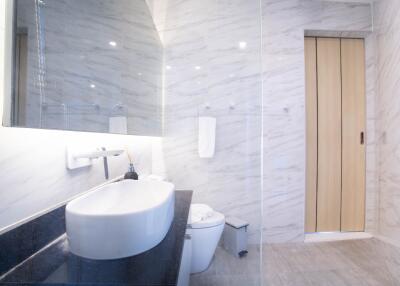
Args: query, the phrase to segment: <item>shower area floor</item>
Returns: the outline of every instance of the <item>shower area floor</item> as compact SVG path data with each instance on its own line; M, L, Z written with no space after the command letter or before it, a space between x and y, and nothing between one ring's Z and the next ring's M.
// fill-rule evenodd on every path
M340 286L344 285L355 286L373 285L386 286L400 286L400 249L376 239L369 239L342 241L313 243L263 244L262 268L261 266L263 285L268 286L272 285L283 286L287 285L296 286L310 285L323 286ZM260 278L260 259L259 250L255 247L250 249L249 255L242 259L237 259L219 248L212 264L206 272L191 276L191 285L222 285L226 286L241 285L261 285Z

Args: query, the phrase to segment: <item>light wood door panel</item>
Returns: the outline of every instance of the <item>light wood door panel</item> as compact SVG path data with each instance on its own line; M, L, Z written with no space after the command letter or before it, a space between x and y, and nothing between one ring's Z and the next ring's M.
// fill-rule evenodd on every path
M315 38L305 38L306 85L307 156L306 199L306 213L305 232L324 231L363 231L365 227L365 166L366 162L365 153L365 134L365 56L364 39Z
M317 197L317 232L330 231L340 231L341 207L341 147L341 71L340 44L340 39L332 38L317 38L317 62L318 92L318 162L317 166L318 176L317 182L318 186Z
M342 83L342 143L342 194L341 231L364 231L365 215L365 143L361 142L366 140L360 137L365 137L365 63L364 40L360 39L341 39Z
M317 71L316 48L316 38L310 37L305 37L305 61L306 93L306 120L307 124L306 129L306 154L307 158L306 163L306 207L305 232L316 232L316 226L317 190Z

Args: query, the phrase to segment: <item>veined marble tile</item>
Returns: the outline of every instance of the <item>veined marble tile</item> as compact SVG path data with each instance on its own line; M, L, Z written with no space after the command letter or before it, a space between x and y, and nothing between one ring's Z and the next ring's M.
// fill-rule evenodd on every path
M400 97L399 96L400 85L399 68L400 59L398 51L400 48L400 2L389 0L374 3L375 28L376 38L377 70L376 78L377 82L376 118L378 119L376 140L378 147L378 163L376 167L379 175L379 221L378 228L379 234L393 241L397 241L400 237L400 213L398 207L400 203L400 194L399 190L400 182L400 173L399 171L400 159L399 145L400 141L400 132L398 132L399 112Z
M0 182L4 191L0 192L0 230L37 213L52 207L96 186L105 182L103 164L102 160L95 160L91 167L68 171L65 162L65 149L68 144L86 144L91 145L95 148L103 146L107 148L126 147L132 155L137 172L141 174L152 174L152 149L153 139L146 137L120 136L116 135L78 133L70 132L12 128L0 128L0 136L7 139L1 141L0 166L3 171L0 175ZM129 163L126 153L109 159L110 178L119 176L127 171Z
M263 242L273 242L302 241L304 236L305 178L305 85L304 62L304 39L305 31L310 30L332 33L359 32L359 33L372 32L371 6L367 4L344 3L324 1L269 0L263 2L263 54L264 102L263 106L264 126L264 188L263 193L264 211L263 224ZM368 229L374 225L375 199L376 193L374 172L375 152L373 147L374 104L373 86L374 80L373 73L374 65L368 60L367 82L369 83L367 96L368 126L367 132L373 135L368 143L367 157L368 179L367 194L368 198L367 215ZM371 54L369 44L367 54Z
M165 107L164 151L166 159L166 170L169 179L175 183L178 188L189 188L194 190L194 202L206 203L226 215L232 215L247 220L250 224L249 232L250 242L258 243L260 239L261 221L261 109L260 22L258 1L237 0L231 1L201 1L189 0L185 1L173 0L168 2L162 7L166 16L155 20L157 26L163 29L159 31L165 45L165 65L171 68L165 72ZM217 118L216 152L214 157L209 159L200 159L198 155L198 116L213 116ZM239 42L245 42L245 47L241 49ZM158 1L151 1L153 6Z
M305 119L304 36L306 30L345 34L349 36L356 32L363 36L372 31L371 8L370 4L288 0L262 0L262 22L258 1L211 1L201 2L190 0L181 1L177 0L164 1L148 0L148 4L165 47L165 65L170 67L165 74L165 151L168 175L178 186L195 188L195 201L205 201L219 209L239 209L242 204L244 214L251 207L257 211L246 214L254 225L258 224L257 215L263 202L263 222L264 240L271 242L299 241L303 239L304 227L305 183ZM374 210L376 199L376 191L374 135L374 99L373 58L368 57L368 96L368 148L368 206L367 223L372 229L375 222ZM217 142L215 158L202 161L197 156L197 119L200 115L217 117ZM264 172L262 176L264 188L262 197L248 197L244 194L258 193L247 191L253 186L259 187L259 172L261 151L264 155ZM243 188L231 190L223 178L224 174ZM261 136L261 119L264 127L264 149L260 150ZM237 198L241 196L247 197L244 202L230 202L231 197ZM244 173L249 177L244 185L239 184ZM239 42L246 42L246 49L240 49ZM252 228L250 235L256 237L257 230ZM261 96L262 82L264 92ZM261 59L263 68L259 66Z

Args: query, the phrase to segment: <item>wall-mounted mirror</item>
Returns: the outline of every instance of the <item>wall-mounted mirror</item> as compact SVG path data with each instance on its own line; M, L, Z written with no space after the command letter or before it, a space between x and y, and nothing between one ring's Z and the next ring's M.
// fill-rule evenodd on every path
M162 132L162 82L163 48L146 0L14 0L14 17L13 42L12 86L11 99L6 101L5 124L9 126L35 128L116 133L155 136L160 136Z

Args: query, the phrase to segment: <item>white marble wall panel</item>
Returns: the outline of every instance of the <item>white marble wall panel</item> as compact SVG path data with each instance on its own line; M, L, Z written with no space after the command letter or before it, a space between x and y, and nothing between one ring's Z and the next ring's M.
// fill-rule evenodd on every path
M251 224L250 235L252 242L258 242L262 213L264 241L271 242L302 241L304 233L305 177L304 35L308 30L321 35L337 33L341 36L366 35L372 31L371 6L366 4L289 0L282 1L262 0L262 57L264 89L263 118L261 113L260 48L260 36L259 1L167 1L147 0L165 47L165 65L169 66L165 78L165 151L168 175L177 185L195 190L195 201L207 203L218 209L249 219ZM368 206L367 223L368 229L374 229L375 219L375 173L374 126L373 81L368 86L368 133L372 136L367 138L368 160ZM197 155L197 119L199 115L217 116L217 150L215 158L208 160L200 160ZM260 196L261 119L264 126L264 170L263 211ZM371 42L368 38L367 78L373 77L373 62ZM237 49L239 41L245 41L249 46L244 50ZM228 110L230 101L236 103L235 109Z
M376 109L377 107L377 96L378 98L376 79L377 64L376 43L376 35L374 33L367 36L365 40L366 58L366 98L367 102L366 109L367 118L366 125L367 130L366 137L366 219L365 231L374 234L378 233L379 194L379 180L378 157L377 123Z
M165 103L166 107L164 148L167 176L180 189L194 189L194 202L203 202L228 215L234 215L250 221L250 242L259 243L261 227L265 242L302 241L304 232L305 158L304 55L303 41L305 29L323 32L371 32L371 10L368 4L289 0L263 0L263 45L264 95L261 94L260 61L260 22L258 1L238 0L220 1L170 0L157 7L155 21L165 45L165 77ZM91 168L70 173L65 170L64 154L65 142L71 140L129 144L135 150L140 172L149 172L151 159L147 148L151 145L152 139L132 137L1 128L1 136L8 139L1 142L0 165L4 171L0 178L1 186L9 186L10 192L3 190L0 194L1 228L85 190L103 181L101 162ZM379 36L381 63L379 74L385 87L378 90L386 91L379 106L379 116L384 115L380 126L385 126L381 135L381 173L384 193L381 200L381 208L386 208L380 221L382 232L393 237L399 234L396 209L396 167L398 158L392 155L396 150L397 135L386 135L397 126L392 122L397 113L393 103L397 82L395 76L388 77L395 64L387 65L392 59L384 56L398 47L386 33ZM367 56L367 111L368 115L367 126L367 226L373 228L375 221L376 181L374 121L374 87L373 82L374 58ZM216 156L211 159L199 159L197 152L197 122L199 114L217 117ZM376 7L390 28L396 20L394 12L386 7ZM123 172L126 164L122 156L110 161L112 175ZM102 59L113 56L105 52L86 61L101 68ZM127 70L125 80L126 88L136 80L134 70ZM99 79L107 94L113 92L113 85ZM80 76L71 83L71 92L79 92L72 86L83 84ZM261 150L261 124L264 120L264 150ZM367 50L371 51L373 38L367 38ZM261 175L261 155L264 151L264 173ZM238 42L247 42L246 50L239 49ZM264 118L261 112L261 100L264 96ZM263 195L260 186L262 176L264 180ZM73 60L68 67L73 72L74 66ZM111 10L110 14L118 14L124 12ZM55 92L60 87L54 83ZM261 198L265 206L261 210ZM229 109L232 102L235 109Z
M324 31L328 33L337 32L372 32L372 26L371 8L369 4L326 2L307 0L303 1L295 0L263 0L263 27L264 115L264 179L263 202L264 207L263 226L263 241L272 243L279 242L302 241L304 237L305 177L305 90L304 67L304 35L307 30L318 30L322 36ZM368 111L373 110L373 96L367 94L368 102ZM374 159L368 147L368 169ZM372 121L375 114L368 114ZM373 93L373 88L369 86L368 91ZM374 179L368 179L369 185ZM367 130L369 135L374 130ZM373 82L373 77L367 80ZM375 189L371 185L368 189ZM372 220L368 214L368 221Z
M185 1L171 0L173 1L148 1L153 10L155 22L165 47L165 64L167 68L165 75L165 127L164 150L168 177L181 189L194 189L194 202L205 203L228 216L236 216L250 222L249 239L252 244L260 242L261 218L261 160L261 106L260 23L259 2L254 0L204 1L191 0ZM198 136L198 116L214 116L217 120L216 149L215 156L210 159L200 159L197 152ZM240 49L239 42L245 42L246 48Z
M399 147L400 141L400 133L398 129L400 117L399 118L400 104L400 72L399 68L400 60L399 54L400 46L400 1L384 0L374 3L374 10L376 39L377 43L376 47L377 55L377 116L378 120L377 127L377 140L379 148L379 186L380 190L379 197L379 234L384 237L392 241L397 242L400 237L400 168L400 151Z
M0 167L2 171L0 175L0 230L3 228L69 199L89 189L106 181L104 174L103 163L101 159L95 160L92 166L71 171L67 170L65 155L67 144L80 144L91 145L95 148L103 146L107 148L122 148L127 147L133 157L137 170L139 174L152 174L152 144L157 141L149 137L140 137L96 134L12 128L0 128L0 135L2 139L0 143ZM118 157L109 158L110 178L120 176L127 171L129 163L127 156L124 154Z

